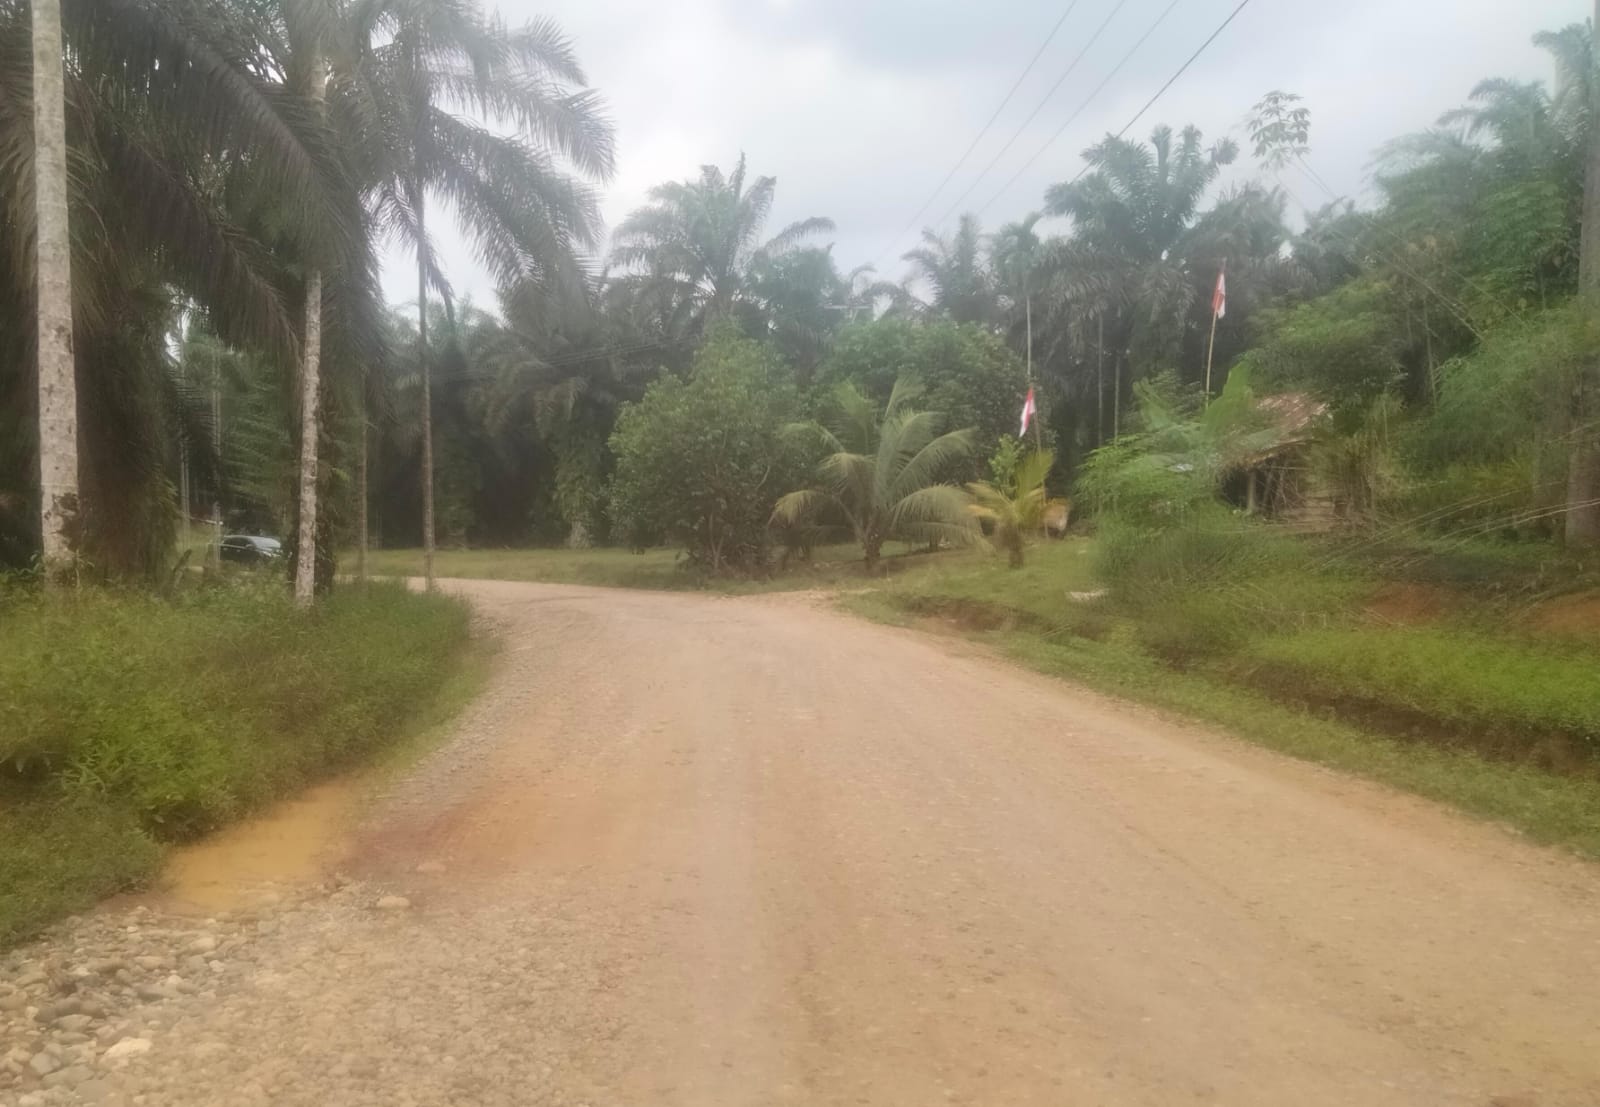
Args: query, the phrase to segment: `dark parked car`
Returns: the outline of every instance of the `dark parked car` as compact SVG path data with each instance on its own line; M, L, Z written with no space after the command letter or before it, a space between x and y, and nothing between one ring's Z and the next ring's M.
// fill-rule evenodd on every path
M220 557L223 562L252 566L272 564L282 556L282 546L278 540L266 537L242 535L228 535L221 540Z

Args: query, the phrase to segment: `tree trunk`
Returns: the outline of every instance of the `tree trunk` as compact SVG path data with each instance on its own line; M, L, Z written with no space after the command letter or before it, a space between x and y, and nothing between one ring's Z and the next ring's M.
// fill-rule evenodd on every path
M418 230L418 350L422 397L422 440L423 558L425 585L430 592L434 587L435 516L434 511L434 468L431 402L431 376L428 358L428 323L426 311L428 254L424 210L425 198L419 189L414 199Z
M360 413L360 438L357 463L357 521L358 541L356 563L356 576L359 581L366 581L369 538L369 427L367 417L367 397L363 386Z
M320 269L313 269L306 275L301 380L300 428L299 519L295 558L294 600L298 607L309 607L315 599L318 527L318 490L320 431L321 354L323 305L323 281ZM320 56L312 50L307 68L309 97L319 112L325 96L326 80Z
M299 607L309 607L315 599L315 584L318 496L317 484L318 468L321 333L322 323L322 279L320 270L313 270L307 275L305 289L305 319L302 357L300 423L299 520L295 560L294 599Z
M1024 536L1020 527L1012 527L1006 537L1005 545L1008 553L1008 564L1010 569L1020 569L1024 567Z
M33 0L32 19L37 286L37 341L42 560L46 569L65 567L74 555L74 531L78 509L77 401L73 344L72 294L64 101L64 63L59 0Z
M1119 356L1114 362L1113 409L1113 417L1112 438L1114 442L1120 439L1120 409L1122 374L1123 358Z
M1097 375L1096 379L1097 397L1097 418L1095 436L1095 443L1097 447L1105 443L1104 413L1103 314L1097 311Z
M869 537L864 543L864 552L865 570L868 576L874 575L877 571L880 559L882 543L880 539Z
M1600 544L1600 424L1600 368L1591 363L1584 366L1574 391L1568 473L1565 538L1569 545L1584 546ZM1592 79L1580 248L1580 291L1584 315L1592 322L1600 312L1600 102L1600 81ZM1600 30L1600 0L1595 1L1595 27Z

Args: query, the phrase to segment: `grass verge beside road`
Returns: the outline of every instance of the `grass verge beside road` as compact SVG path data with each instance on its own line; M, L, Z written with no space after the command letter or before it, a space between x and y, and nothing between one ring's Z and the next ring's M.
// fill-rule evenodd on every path
M1438 642L1456 640L1445 630L1412 630L1362 623L1359 608L1336 630L1291 630L1279 636L1271 626L1257 627L1236 653L1176 666L1151 645L1138 616L1097 592L1093 557L1086 543L1070 542L1036 547L1026 568L1013 574L992 558L961 557L840 598L844 608L877 620L973 636L1034 669L1181 714L1282 752L1393 785L1514 828L1532 839L1600 860L1600 775L1588 759L1557 772L1545 767L1533 746L1558 724L1566 735L1582 734L1600 714L1600 679L1580 679L1600 674L1600 656L1567 649L1553 655L1545 645L1508 634L1478 640L1429 686L1401 679L1402 653L1413 662L1435 656ZM1251 659L1254 654L1292 660L1327 693L1314 709L1271 692ZM1428 734L1381 724L1400 717L1355 711L1355 698L1384 696L1438 713ZM1531 705L1522 682L1473 678L1475 662L1500 670L1513 662L1558 685L1563 694L1542 707ZM1515 759L1485 756L1477 742L1443 740L1451 732L1490 731L1525 755ZM1540 710L1536 734L1527 713Z
M163 844L200 835L329 773L371 759L466 698L461 676L470 672L469 613L464 604L446 597L413 595L396 585L342 588L309 614L297 612L277 586L228 588L184 593L173 599L95 591L0 596L0 880L0 947L24 938L55 918L150 877L160 863Z
M709 590L735 594L831 587L850 582L865 582L860 548L850 543L818 547L809 560L796 560L790 568L764 577L711 577L689 570L676 549L656 548L637 553L617 548L440 549L435 552L435 576L443 578L489 579L669 590ZM370 550L368 574L378 577L421 577L423 556L419 548ZM921 563L928 555L892 543L885 551L885 564L892 573ZM354 566L354 554L344 553L339 562L346 570Z

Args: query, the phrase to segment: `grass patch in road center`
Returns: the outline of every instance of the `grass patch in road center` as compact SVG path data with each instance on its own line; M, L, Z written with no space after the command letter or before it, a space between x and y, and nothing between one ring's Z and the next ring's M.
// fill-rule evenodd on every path
M159 862L161 843L188 839L224 824L329 772L367 760L430 715L469 657L469 610L459 601L383 585L341 588L310 613L298 612L277 586L228 588L181 594L173 599L92 590L0 597L0 890L0 946L19 940L54 918L145 879Z

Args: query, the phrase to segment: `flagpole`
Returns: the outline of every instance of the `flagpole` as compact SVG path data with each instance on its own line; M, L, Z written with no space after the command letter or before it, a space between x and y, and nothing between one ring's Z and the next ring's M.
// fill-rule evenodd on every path
M1207 405L1211 397L1212 363L1217 322L1217 314L1214 306L1208 345L1205 374L1205 398Z
M1032 350L1031 307L1031 294L1025 294L1027 369L1028 384L1031 393L1034 386ZM1035 410L1032 417L1033 428L1035 433L1036 450L1042 450L1042 434L1037 413Z
M1219 271L1212 299L1212 317L1207 350L1204 391L1205 404L1209 406L1212 390L1212 370L1215 338L1218 319L1224 303L1224 279L1226 264L1225 259Z

